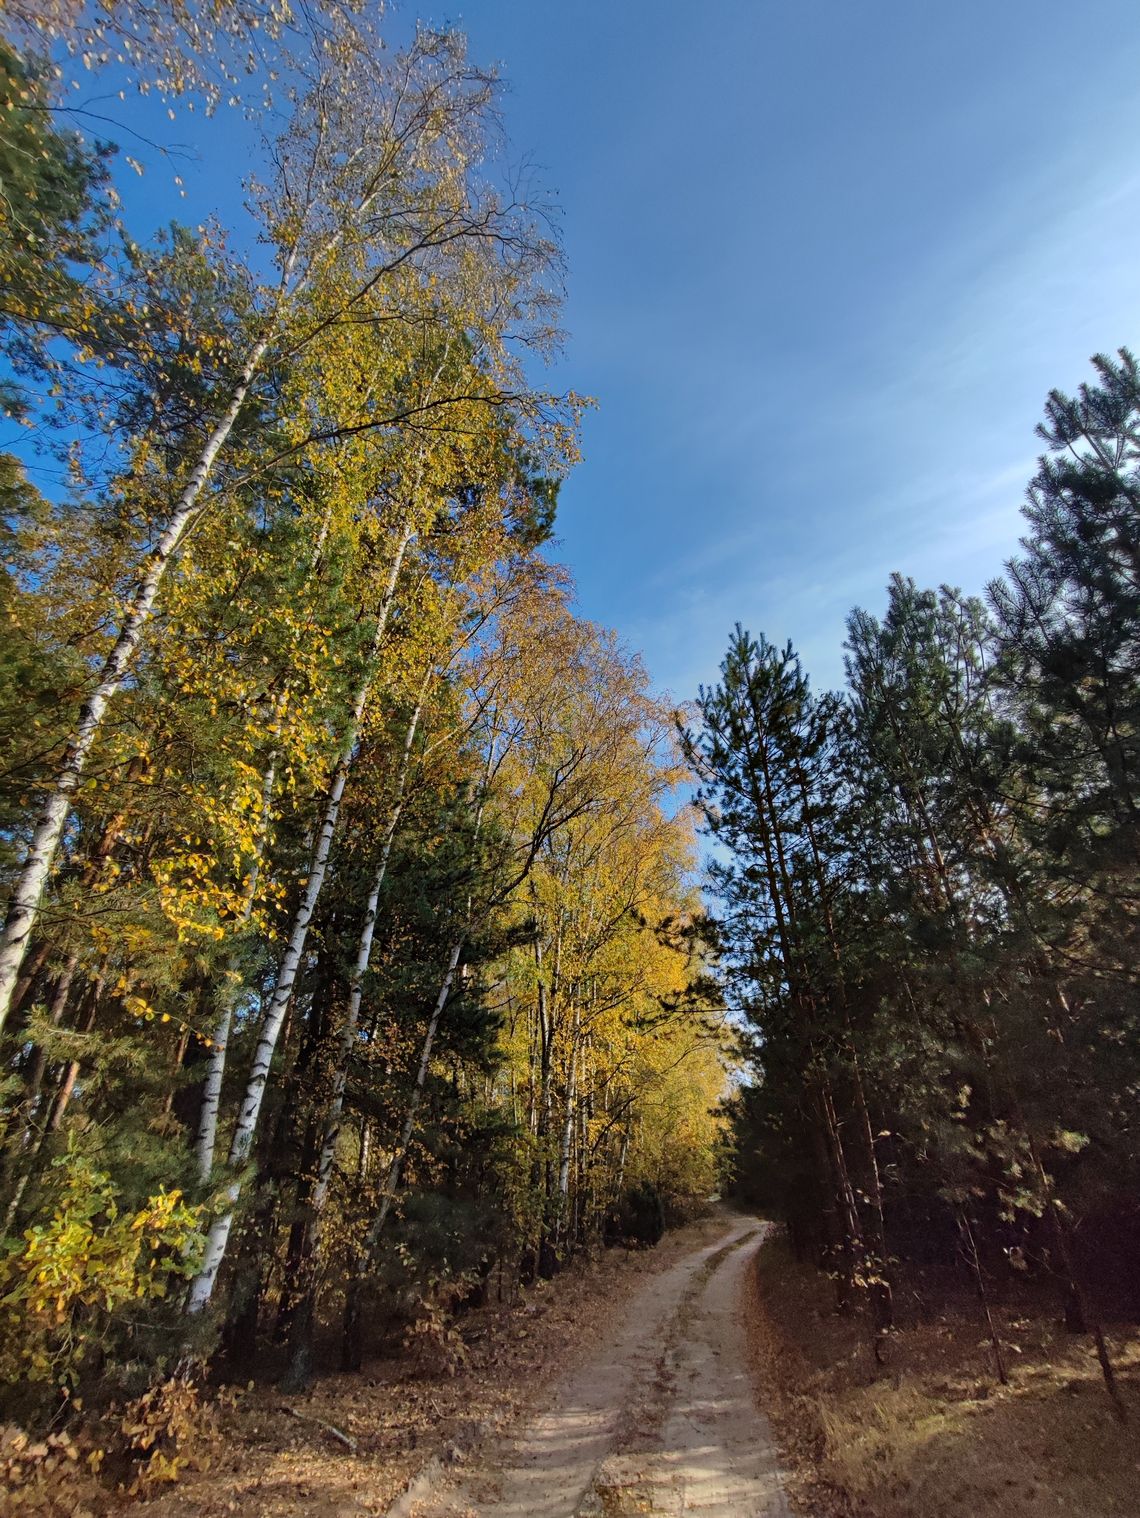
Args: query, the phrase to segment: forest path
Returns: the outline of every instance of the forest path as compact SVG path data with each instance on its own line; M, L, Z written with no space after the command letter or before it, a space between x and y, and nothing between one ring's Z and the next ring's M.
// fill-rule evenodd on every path
M704 1518L788 1518L768 1422L756 1407L747 1358L744 1297L745 1273L766 1231L751 1219L733 1218L721 1236L652 1281L634 1298L617 1339L557 1384L544 1409L507 1440L475 1451L469 1466L452 1474L412 1510L416 1518L567 1518L634 1513L691 1514Z

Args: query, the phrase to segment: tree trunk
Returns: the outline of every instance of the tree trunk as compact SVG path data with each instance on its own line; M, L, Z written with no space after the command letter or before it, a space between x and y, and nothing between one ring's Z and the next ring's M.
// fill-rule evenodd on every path
M974 1234L965 1208L958 1208L958 1224L965 1254L972 1274L994 1353L997 1376L1001 1385L1008 1385L1008 1375L1001 1343L994 1324Z
M213 1169L227 1051L237 994L233 981L236 971L235 953L231 952L227 959L223 980L219 993L222 1004L212 1036L195 1143L195 1153L199 1179L204 1185L208 1182ZM275 782L277 757L271 755L263 783L263 797L258 842L247 885L241 920L241 926L247 925L252 917L261 866L267 841Z
M575 1007L566 1090L566 1104L559 1149L558 1194L556 1220L556 1236L561 1243L571 1223L569 1214L571 1162L575 1112L579 1050L579 1013Z
M8 1233L14 1230L20 1207L28 1185L38 1169L49 1138L59 1130L72 1096L81 1066L79 1060L71 1059L63 1070L38 1139L31 1149L5 1213L3 1232ZM86 1016L81 1012L77 1031L88 1033L94 1026L104 982L101 972L92 984L88 996ZM67 977L62 996L58 992L56 999L61 1017L71 977ZM29 1127L25 1137L30 1143L33 1130Z
M365 669L361 678L339 754L326 792L325 805L313 860L262 1026L230 1148L228 1166L234 1176L227 1190L227 1209L210 1225L202 1266L191 1287L186 1309L192 1316L207 1306L225 1253L242 1184L240 1172L250 1152L278 1038L300 966L309 929L324 880L345 786L354 760L365 709L377 671L377 662L404 555L413 533L405 526L395 555Z
M444 977L426 1030L417 1072L398 1143L384 1179L379 1209L354 1259L346 1292L342 1358L344 1370L358 1370L361 1362L360 1327L360 1298L365 1273L379 1243L398 1185L413 1133L441 1017L450 994L466 937L461 935L453 944Z
M425 679L405 735L394 801L365 907L354 968L350 982L348 1004L339 1035L329 1101L323 1118L321 1144L311 1188L302 1206L304 1218L294 1267L293 1304L290 1325L290 1366L284 1382L293 1390L306 1386L311 1374L311 1338L315 1312L315 1268L323 1214L328 1197L340 1130L349 1066L358 1031L364 981L370 962L378 904L400 818L416 733L431 674Z
M71 804L108 707L133 662L152 611L161 581L189 525L205 508L202 496L218 455L230 434L273 335L270 327L250 351L224 412L214 425L162 534L143 562L117 638L104 663L96 687L83 702L77 723L33 834L26 860L12 890L0 948L0 1032L4 1025L50 873L63 834Z
M48 1064L47 1056L42 1046L36 1044L20 1107L24 1118L24 1126L17 1153L25 1153L35 1140L35 1116ZM55 984L47 1018L53 1027L59 1027L63 1017L78 964L78 956L73 953L68 959ZM26 1183L26 1178L17 1186L18 1194L9 1205L3 1229L8 1232Z

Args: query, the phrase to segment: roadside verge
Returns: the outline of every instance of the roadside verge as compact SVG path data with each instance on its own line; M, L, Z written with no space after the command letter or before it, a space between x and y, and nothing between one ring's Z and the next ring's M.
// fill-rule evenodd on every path
M1140 1334L1135 1325L1113 1324L1111 1347L1132 1423L1122 1430L1112 1415L1091 1344L1066 1333L1048 1294L1011 1293L996 1311L999 1332L1011 1363L1010 1385L1002 1387L993 1372L988 1343L970 1295L944 1279L917 1282L904 1296L885 1371L874 1366L863 1320L838 1316L829 1279L795 1259L784 1238L776 1234L761 1247L751 1283L749 1328L761 1400L770 1410L782 1447L793 1509L806 1518L1038 1518L1045 1512L1109 1518L1135 1513L1140 1485Z

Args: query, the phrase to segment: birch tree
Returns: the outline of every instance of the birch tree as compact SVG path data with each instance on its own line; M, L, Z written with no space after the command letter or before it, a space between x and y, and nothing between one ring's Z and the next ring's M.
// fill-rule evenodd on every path
M243 337L234 346L230 370L161 527L130 573L118 630L93 687L85 697L31 835L26 859L11 892L0 953L0 1028L5 1020L76 789L109 707L137 657L161 584L189 528L225 491L216 474L248 396L272 367L287 362L298 368L345 324L402 319L387 303L393 277L411 271L419 283L449 278L472 247L480 249L482 267L498 266L515 293L508 304L487 313L505 318L538 310L525 289L555 256L550 243L537 236L527 207L502 201L476 182L470 165L479 155L494 97L494 80L467 65L457 37L424 34L392 64L355 43L323 53L319 76L295 97L292 122L273 150L274 183L258 198L264 234L275 251L276 279L255 290ZM366 389L349 408L329 406L333 393L298 411L286 456L350 435L375 433L434 417L457 397L438 394L416 399ZM485 350L484 376L461 396L466 403L493 407L503 403L502 369ZM530 328L537 339L546 329L544 313Z

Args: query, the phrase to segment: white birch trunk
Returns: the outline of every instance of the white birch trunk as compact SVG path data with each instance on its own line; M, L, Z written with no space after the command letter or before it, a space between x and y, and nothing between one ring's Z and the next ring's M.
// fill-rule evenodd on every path
M200 1181L207 1182L214 1167L217 1130L228 1045L235 1007L235 994L227 988L223 988L223 1001L212 1038L212 1044L195 1147L196 1162ZM243 925L248 923L252 914L267 839L278 754L271 755L264 785L260 835L248 885L242 920ZM332 512L331 504L326 506L309 564L310 576L315 570L320 560L330 527ZM287 684L278 704L278 712L282 709L288 689ZM312 835L306 841L306 847L311 853ZM226 970L233 972L234 966L232 956Z
M364 979L369 967L379 899L401 813L416 733L428 684L425 680L406 733L393 805L366 905L350 987L348 1007L340 1036L331 1095L326 1115L316 1177L311 1197L312 1220L310 1227L315 1242L321 1214L328 1196L343 1108L349 1062L358 1031Z
M353 763L365 709L377 671L377 662L406 549L414 533L406 526L400 540L378 616L372 645L326 794L325 807L305 891L297 909L272 996L264 1016L244 1096L230 1146L228 1166L235 1175L226 1191L227 1209L215 1219L208 1232L202 1265L190 1289L186 1311L196 1315L208 1305L228 1244L242 1183L240 1172L250 1153L278 1039L300 966L309 928L327 871L328 858L347 779Z
M167 526L143 564L138 583L115 644L102 669L98 685L81 707L80 718L33 834L26 860L12 890L0 943L0 1033L6 1022L21 968L74 795L109 702L114 698L135 656L165 570L192 520L205 508L200 499L218 455L230 435L253 380L280 326L283 309L306 288L316 268L338 248L346 232L341 226L308 256L307 267L294 279L298 250L296 241L283 260L278 291L266 332L251 348L225 410L211 431ZM375 180L352 209L358 223L379 195L381 180Z
M623 1132L620 1149L615 1192L615 1199L619 1202L624 1186L624 1178L630 1141L630 1134L628 1128Z
M463 948L471 928L473 898L469 894L466 906L466 927L452 946L445 975L426 1031L415 1083L410 1097L399 1142L386 1173L379 1210L368 1230L355 1262L355 1275L359 1279L375 1251L383 1230L400 1177L414 1128L439 1024L453 985ZM494 767L495 740L491 740L483 782L483 789L475 821L474 838L477 843L481 831L487 792Z
M567 1082L566 1111L561 1138L559 1171L560 1219L564 1214L569 1191L569 1178L576 1095L576 1083L578 1059L578 1019L576 1014L571 1046L571 1051Z
M0 1031L5 1023L20 970L75 793L108 705L118 690L135 657L163 576L189 524L205 508L201 498L219 453L230 434L272 338L270 331L252 347L227 407L210 434L167 525L145 561L115 643L102 668L98 684L82 705L78 722L34 832L27 857L12 891L0 946Z

